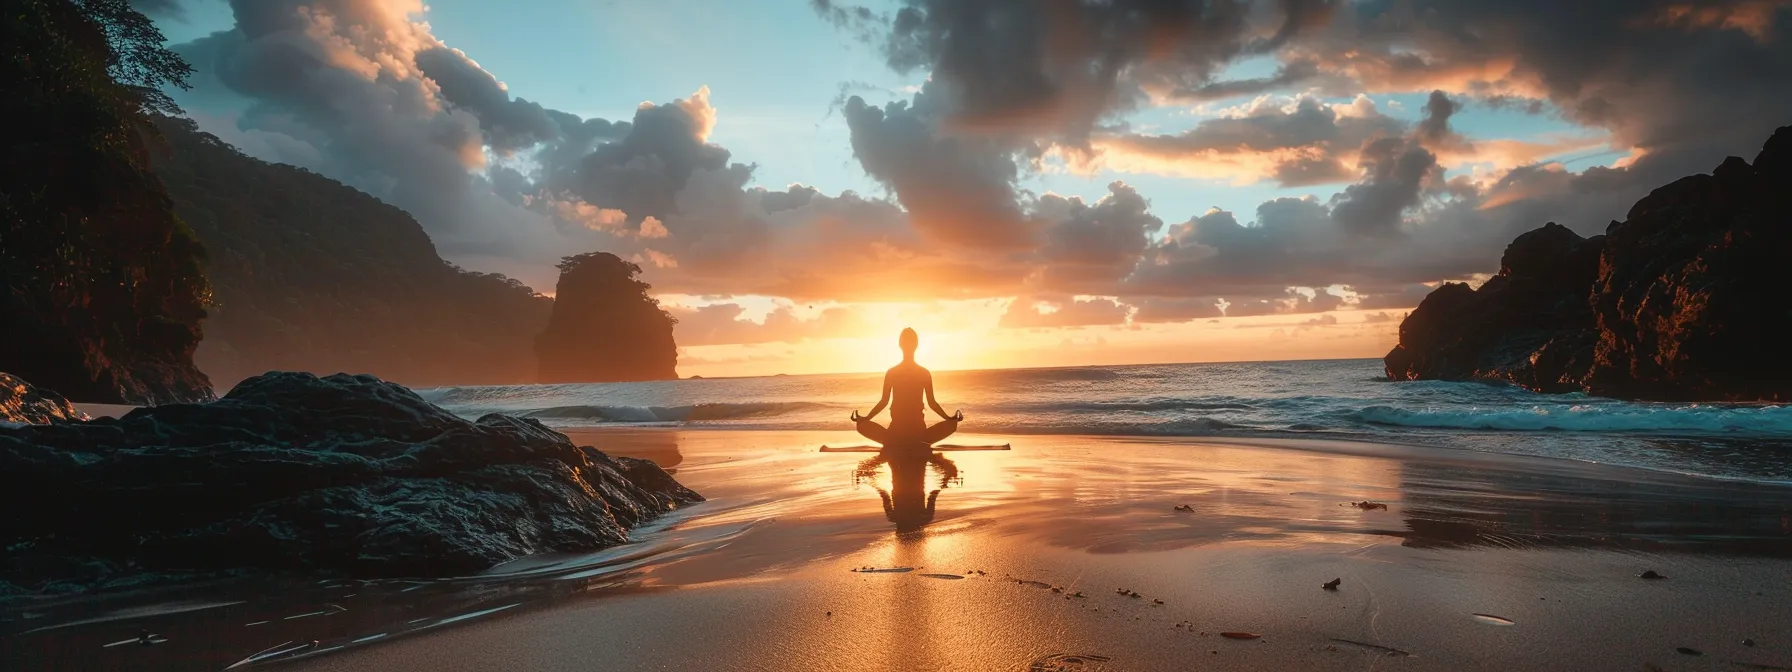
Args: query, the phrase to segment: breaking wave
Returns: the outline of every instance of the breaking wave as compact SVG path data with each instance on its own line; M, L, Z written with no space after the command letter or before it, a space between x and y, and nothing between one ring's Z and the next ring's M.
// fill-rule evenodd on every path
M1792 406L1724 406L1699 404L1671 405L1630 403L1606 403L1602 404L1544 405L1521 408L1413 409L1379 405L1365 408L1355 414L1355 418L1363 422L1380 425L1450 429L1521 431L1621 432L1725 434L1764 436L1792 435Z
M583 420L614 423L657 423L713 421L773 417L806 411L828 409L830 405L812 402L748 402L744 403L705 403L675 406L633 406L581 405L559 406L521 412L520 416L549 420Z

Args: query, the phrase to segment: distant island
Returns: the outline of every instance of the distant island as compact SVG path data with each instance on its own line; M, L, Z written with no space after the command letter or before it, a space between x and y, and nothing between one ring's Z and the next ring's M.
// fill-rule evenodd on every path
M1602 396L1651 400L1792 401L1792 360L1785 356L1783 341L1792 330L1792 295L1781 290L1786 264L1792 260L1792 230L1784 221L1792 209L1792 125L1775 131L1752 163L1730 156L1710 174L1689 176L1657 189L1634 205L1623 222L1612 222L1604 235L1584 238L1553 222L1521 235L1505 250L1499 272L1476 290L1463 283L1445 283L1435 290L1401 323L1399 342L1383 360L1390 379L1501 380L1544 392L1582 391Z

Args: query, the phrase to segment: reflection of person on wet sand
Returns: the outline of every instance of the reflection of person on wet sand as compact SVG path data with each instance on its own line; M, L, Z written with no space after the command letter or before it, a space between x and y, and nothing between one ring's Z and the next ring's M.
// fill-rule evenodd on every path
M897 532L906 532L919 529L932 522L936 512L936 503L940 492L958 476L958 469L955 463L935 451L924 454L905 454L893 457L881 454L860 463L855 471L855 479L871 479L881 499L887 519L895 524ZM876 471L885 464L889 465L891 473L891 492L875 484ZM939 487L927 491L925 484L926 469L931 464L940 475Z
M913 360L918 343L918 334L912 329L905 329L900 333L899 344L903 352L903 362L889 369L884 380L881 399L868 414L861 416L855 411L852 417L862 435L888 449L894 444L910 446L916 443L930 445L952 434L963 419L962 411L949 417L935 398L931 373ZM924 397L929 408L945 420L931 426L926 425L922 402ZM891 409L891 421L887 428L871 420L887 406Z

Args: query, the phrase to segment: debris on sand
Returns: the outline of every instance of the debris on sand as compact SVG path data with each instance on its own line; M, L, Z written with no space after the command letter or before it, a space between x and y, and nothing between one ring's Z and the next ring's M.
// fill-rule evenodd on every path
M1185 505L1178 505L1174 506L1174 511L1185 512L1193 512L1192 506L1184 504Z
M1016 579L1017 585L1025 585L1045 589L1049 589L1053 587L1051 584L1039 581L1023 579Z
M1116 591L1117 594L1134 598L1140 598L1142 595L1132 590L1125 588L1117 588Z
M1238 631L1228 631L1220 633L1222 637L1241 640L1250 640L1259 638L1261 635L1257 633L1244 632Z
M1341 583L1341 578L1334 578L1334 579L1323 584L1322 589L1330 591L1337 591Z
M1743 645L1747 647L1752 647L1756 646L1756 642L1751 638L1745 638L1742 642Z
M1352 640L1339 638L1331 638L1331 641L1368 648L1385 652L1390 656L1411 656L1411 652L1391 647Z
M1094 670L1105 668L1102 664L1111 661L1110 657L1090 654L1077 654L1053 653L1033 661L1027 669L1030 672L1058 672L1072 670Z
M1664 579L1669 578L1664 575L1662 575L1653 570L1646 570L1639 575L1639 578L1649 580Z
M1681 654L1693 656L1703 656L1704 654L1702 651L1688 647L1677 647L1676 651Z
M1348 505L1363 510L1387 510L1388 506L1384 503L1380 503L1366 500L1359 502L1352 502Z
M1161 599L1158 599L1154 598L1153 603L1157 605L1162 605L1166 603Z
M901 567L879 568L868 566L852 569L851 571L859 573L905 573L913 571L915 567Z

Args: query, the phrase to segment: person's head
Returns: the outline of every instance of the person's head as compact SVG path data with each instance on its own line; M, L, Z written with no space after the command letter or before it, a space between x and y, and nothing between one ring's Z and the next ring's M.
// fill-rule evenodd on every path
M911 328L905 328L901 333L899 337L899 344L905 355L912 357L918 346L918 334Z

